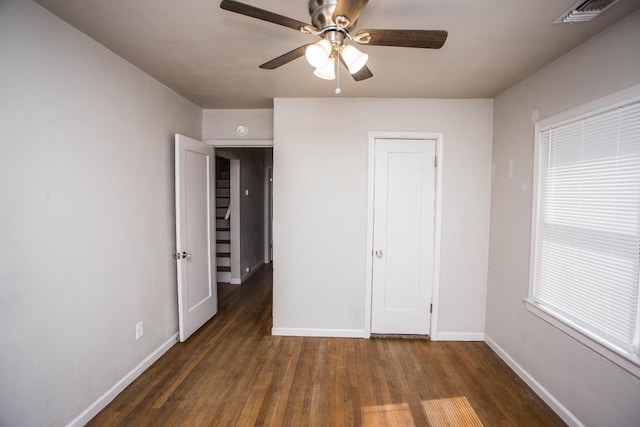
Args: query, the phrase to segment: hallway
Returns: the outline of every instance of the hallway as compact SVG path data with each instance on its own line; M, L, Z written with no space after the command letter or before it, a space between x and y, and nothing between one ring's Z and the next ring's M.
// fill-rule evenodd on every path
M431 342L426 340L271 337L272 265L265 265L243 285L219 285L219 314L206 324L187 341L174 346L90 422L89 426L226 426L230 425L305 426L415 425L560 426L565 424L482 342Z

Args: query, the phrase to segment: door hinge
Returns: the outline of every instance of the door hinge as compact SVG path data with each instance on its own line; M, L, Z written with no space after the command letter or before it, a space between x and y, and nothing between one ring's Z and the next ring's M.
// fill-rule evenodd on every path
M430 314L432 314L433 308L433 304L430 304Z
M436 156L434 156L434 167L437 167L438 165L438 157Z

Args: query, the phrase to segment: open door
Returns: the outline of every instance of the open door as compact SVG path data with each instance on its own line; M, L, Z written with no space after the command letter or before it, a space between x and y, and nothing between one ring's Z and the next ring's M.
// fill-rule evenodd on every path
M176 134L175 146L176 220L176 251L178 294L179 328L180 341L184 341L217 313L218 302L217 295L215 237L215 157L214 148L196 140Z

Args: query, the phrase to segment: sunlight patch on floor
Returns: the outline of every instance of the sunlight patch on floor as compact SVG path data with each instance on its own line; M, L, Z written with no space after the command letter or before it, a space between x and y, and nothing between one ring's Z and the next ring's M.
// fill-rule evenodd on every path
M408 404L404 403L396 404L362 407L362 418L364 427L380 427L384 426L405 427L416 427Z
M483 427L483 425L465 397L449 398L425 401L421 402L430 426L435 427L455 426L466 427Z

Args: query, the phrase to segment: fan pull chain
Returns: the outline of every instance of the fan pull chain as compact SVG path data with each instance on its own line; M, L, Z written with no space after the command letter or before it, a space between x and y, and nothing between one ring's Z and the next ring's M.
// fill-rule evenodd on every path
M335 90L336 95L341 93L340 82L340 58L339 54L338 54L335 61L336 73L336 80L337 86Z

